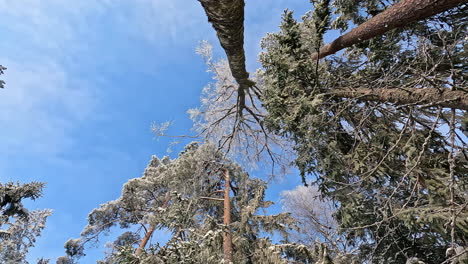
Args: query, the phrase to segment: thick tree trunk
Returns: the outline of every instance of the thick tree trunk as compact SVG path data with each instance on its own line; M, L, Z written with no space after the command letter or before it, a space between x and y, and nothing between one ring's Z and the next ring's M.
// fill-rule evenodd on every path
M255 84L249 79L249 75L246 69L245 63L244 40L244 0L199 0L207 14L208 20L213 26L216 32L221 45L225 51L227 56L231 72L236 81L239 85L238 92L238 104L241 111L245 104L245 91Z
M225 183L224 194L224 212L223 223L226 227L227 228L223 236L223 243L224 259L226 263L232 263L233 259L232 258L232 241L230 229L231 219L230 196L230 180L229 171L226 169L224 172Z
M365 88L334 88L328 94L338 97L360 99L364 101L376 101L393 103L399 105L419 105L438 106L464 110L468 110L468 92L459 90L454 90L430 88L417 89L407 88L409 89L397 88L379 88L375 89Z
M390 30L401 27L413 22L424 19L454 7L466 1L462 0L402 0L381 13L365 22L344 35L336 39L332 42L320 48L319 52L312 55L312 60L320 59L344 49L362 41L367 40L380 35Z
M155 230L156 226L154 225L150 225L150 226L142 240L139 246L135 252L135 256L136 254L137 256L143 251L146 246L147 243ZM166 194L166 198L162 206L162 208L166 208L168 205L170 198L169 192L167 193Z

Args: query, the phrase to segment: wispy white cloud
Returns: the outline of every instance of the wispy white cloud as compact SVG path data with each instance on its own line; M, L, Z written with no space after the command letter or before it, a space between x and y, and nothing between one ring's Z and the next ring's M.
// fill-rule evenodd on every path
M106 17L112 17L117 33L148 40L152 43L183 43L189 39L194 44L199 40L212 38L213 45L220 47L214 37L214 31L209 24L199 2L195 0L136 0L132 1L116 0L92 0L74 1L52 0L43 1L31 0L14 1L0 0L0 21L5 32L0 47L4 55L0 59L0 63L9 67L4 78L7 82L7 89L0 91L0 132L3 139L0 143L0 154L24 151L27 146L29 152L58 153L74 142L69 133L78 127L80 121L90 118L97 105L99 90L96 84L84 82L63 63L76 61L90 49L87 37L96 36L103 32L93 32L93 23L88 21L105 21ZM246 2L246 50L249 69L253 70L256 66L257 55L260 50L258 42L266 32L276 30L281 12L286 7L297 5L303 1L251 1Z
M80 25L86 24L87 15L101 13L106 10L108 1L101 0L91 1L72 1L50 0L45 1L29 0L16 1L0 0L0 15L3 27L23 41L27 40L30 45L34 45L38 51L53 53L55 56L60 55L65 55L63 51L69 51L71 46L77 46L81 44L77 30Z
M101 39L101 34L112 39L118 33L120 41L126 37L147 41L150 45L166 47L170 45L175 45L194 50L196 43L206 38L219 48L219 44L199 2L195 0L80 0L76 1L56 0L0 0L0 30L2 37L0 44L0 64L7 66L8 70L2 77L6 82L6 88L0 92L0 178L4 175L1 171L16 157L25 153L39 159L52 159L77 146L79 139L75 138L80 131L82 125L95 118L102 108L102 101L112 92L99 85L103 83L107 85L112 81L83 80L79 74L82 67L93 67L94 71L97 65L108 67L126 67L126 65L110 65L109 61L101 62L92 59L106 59L114 55L112 50L104 56L96 53L93 45L97 42L110 50L117 44L111 40ZM248 61L255 61L258 50L258 42L265 32L274 30L279 22L279 12L290 2L285 0L247 0L246 50ZM91 174L94 168L102 164L107 164L110 171L103 170L103 175L116 175L121 169L114 164L129 164L133 156L122 155L115 149L105 149L98 157L111 157L89 163L67 163L57 177L61 177L73 170L84 174ZM114 32L103 32L96 29L101 23L111 23ZM52 246L62 249L58 240L55 245L48 244L41 247L40 253ZM71 219L65 219L55 226L62 228ZM72 204L84 203L81 197L76 197ZM52 194L64 186L54 186L51 187ZM49 200L57 203L63 196L57 194L58 198ZM113 188L107 182L98 186ZM55 211L57 217L68 212ZM305 0L290 1L298 4ZM74 179L71 184L77 184L78 180ZM11 175L13 180L19 175ZM61 179L60 184L67 182ZM81 171L76 169L81 166Z
M80 49L79 35L76 29L77 24L86 23L86 14L93 12L102 12L104 8L104 2L80 1L73 2L56 0L42 1L29 0L19 1L0 0L0 22L5 33L0 48L3 54L0 58L0 63L9 68L2 77L6 82L6 88L0 91L0 134L2 139L0 143L0 168L6 166L11 158L17 154L40 155L44 158L54 157L72 145L74 140L70 132L77 128L81 122L90 117L92 112L97 105L96 100L98 92L93 84L87 83L71 73L64 64L65 59L74 58L73 50Z
M0 92L0 123L2 139L0 143L0 154L11 155L24 152L29 153L56 154L71 144L71 139L66 134L81 121L89 117L96 103L94 93L90 88L71 79L56 63L46 61L32 64L28 62L18 63L4 58L0 58L9 68L4 78L8 87Z
M74 137L82 124L94 118L100 105L101 92L106 93L94 80L85 81L76 73L76 68L94 65L81 65L82 56L87 56L87 64L91 63L96 51L90 45L92 38L98 39L100 33L95 27L97 22L106 22L107 16L115 24L116 34L126 35L156 43L182 42L195 31L200 29L201 21L206 22L203 11L197 1L180 0L176 1L144 0L127 1L93 0L74 1L52 0L43 1L31 0L14 1L0 0L0 29L4 32L0 46L2 53L0 63L8 68L3 78L6 82L6 88L0 91L0 137L0 171L4 169L15 156L23 153L43 159L55 158L77 143Z
M139 32L144 34L151 42L172 42L183 41L195 33L200 34L202 29L208 31L207 21L204 17L204 13L199 2L195 0L173 0L169 1L163 0L136 0L131 3L133 7L131 16L137 18L136 22L139 27Z

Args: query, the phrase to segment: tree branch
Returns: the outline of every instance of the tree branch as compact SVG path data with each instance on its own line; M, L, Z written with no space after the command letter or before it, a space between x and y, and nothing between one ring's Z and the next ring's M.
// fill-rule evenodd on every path
M224 199L219 198L207 197L200 197L200 199L210 200L215 201L224 202Z
M401 88L378 88L374 89L368 88L335 88L327 94L334 96L345 98L354 98L369 101L388 102L400 105L438 106L464 110L468 110L468 93L460 90L454 90L430 88L423 88L419 89L413 88L409 89Z
M318 60L346 48L363 41L373 38L393 29L403 27L409 24L429 17L455 7L466 1L460 0L402 0L384 11L353 29L349 32L324 46L316 53L311 56L312 60Z

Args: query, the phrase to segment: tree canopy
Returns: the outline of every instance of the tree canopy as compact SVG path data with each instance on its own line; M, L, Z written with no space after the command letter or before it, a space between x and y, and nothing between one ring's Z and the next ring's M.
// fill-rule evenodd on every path
M341 16L331 22L329 18L332 10L327 1L317 1L314 11L303 16L302 22L295 21L290 11L284 14L280 32L268 35L263 41L264 53L260 56L263 67L263 102L268 114L266 121L268 128L294 141L297 154L296 164L304 178L310 174L324 195L335 201L337 208L336 219L349 244L359 245L362 261L381 263L403 263L412 256L426 263L443 263L446 259L446 250L458 246L466 247L467 221L467 160L466 143L458 125L466 108L440 102L466 100L466 72L466 6L460 6L431 18L359 43L338 55L331 56L319 63L309 59L322 44L321 31L333 27L345 30L348 23L356 23L374 15L375 10L386 9L377 2L355 3L334 2L335 12ZM422 98L412 101L415 93L422 93L428 97L432 90L440 97L446 92L459 92L452 98L428 99ZM409 101L398 101L400 91ZM383 91L382 97L371 95Z
M198 142L189 143L175 158L152 156L142 175L126 181L118 198L100 205L89 213L86 225L78 237L65 242L65 254L55 261L59 264L78 264L88 251L110 233L118 233L116 240L106 243L106 252L99 264L178 263L272 263L343 264L347 263L458 264L468 262L468 59L468 4L459 0L398 0L391 1L313 0L309 11L298 20L292 10L285 10L277 32L269 33L261 40L260 67L253 75L246 70L244 42L244 0L199 0L227 58L214 59L211 45L204 41L196 50L203 58L214 81L203 89L200 106L189 110ZM27 263L26 256L45 226L50 210L28 211L23 204L24 199L36 199L42 195L43 183L35 182L24 184L8 182L0 185L0 263ZM281 192L282 212L272 214L267 211L273 204L265 195L271 175L278 175L274 168L279 165L283 172L294 166L304 186ZM170 234L167 242L151 240L162 231ZM324 38L333 31L342 35L326 45ZM261 167L262 178L253 177L251 168ZM163 135L168 123L152 129L159 135ZM273 167L270 174L264 173L267 166ZM0 64L0 76L7 69ZM39 259L38 263L49 263L48 259Z
M467 6L459 1L403 1L397 2L313 1L313 10L302 17L302 22L295 21L291 11L286 11L278 33L270 33L262 42L263 53L259 56L263 68L257 74L258 97L267 113L261 121L271 133L282 136L293 142L297 157L295 163L306 184L306 177L310 176L323 195L334 202L337 210L334 216L339 226L340 233L346 236L348 244L359 247L361 261L381 263L403 263L407 261L423 261L428 264L456 261L450 253L457 247L467 248L467 159L465 129L468 106L466 47ZM357 27L328 45L323 46L323 36L331 29L346 31L352 24ZM344 48L345 50L320 62L316 60L332 54ZM230 12L220 12L218 16L230 17ZM210 20L217 31L216 20ZM224 45L227 54L232 49ZM233 74L238 69L231 67Z
M122 196L115 200L102 205L91 212L88 217L88 222L79 239L71 239L66 244L68 258L74 260L84 254L84 248L87 243L97 240L101 234L117 224L123 230L139 224L144 229L149 226L168 231L173 235L165 245L153 245L138 254L134 254L134 246L140 239L138 233L126 231L111 244L111 251L101 263L223 263L223 234L228 229L232 236L232 262L237 263L287 263L288 259L309 259L316 257L304 247L298 244L276 243L261 234L277 232L287 241L289 232L296 227L296 220L287 213L272 215L261 214L262 209L269 207L272 203L264 200L266 183L259 179L252 178L238 165L224 158L213 144L200 145L193 143L186 146L177 159L171 160L167 157L160 159L153 157L141 178L130 179L123 187ZM227 226L222 223L223 209L220 196L220 191L226 182L221 173L226 170L230 175L228 184L232 190L232 197L228 200L231 205L230 215L231 223ZM285 254L290 251L299 252L295 255Z

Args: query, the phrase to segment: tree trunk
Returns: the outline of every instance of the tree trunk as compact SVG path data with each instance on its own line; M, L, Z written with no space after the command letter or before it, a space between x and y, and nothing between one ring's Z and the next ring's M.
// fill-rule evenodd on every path
M393 103L399 105L417 105L438 106L464 110L468 110L468 92L460 90L454 90L430 88L417 89L415 88L379 88L375 89L365 88L333 88L328 94L338 97L360 99L366 101L373 101Z
M155 230L156 226L154 225L150 225L150 226L142 240L139 246L135 252L135 256L136 254L138 256L143 250L146 246L147 243ZM170 192L166 193L166 198L162 206L162 208L166 208L170 199L170 197L169 193Z
M230 228L231 220L230 196L230 181L229 172L226 168L224 171L225 184L224 193L224 212L223 223L225 226L226 230L223 236L223 243L224 259L226 263L232 263L233 259L232 258L232 241Z
M137 256L142 252L146 245L153 233L155 229L155 225L151 225L145 234L145 235L140 243L140 244L135 253Z
M216 32L221 45L225 51L227 56L231 72L236 81L239 85L238 92L238 104L240 112L245 107L245 91L254 85L254 82L248 79L249 75L246 69L245 63L244 40L244 0L199 0L205 11L209 21L213 26Z
M312 55L312 60L318 60L362 41L367 40L380 35L390 30L402 27L414 22L427 18L431 16L455 7L465 1L461 0L402 0L381 13L363 23L349 32L330 43L320 48L319 52Z

